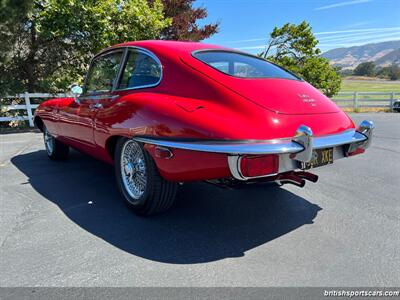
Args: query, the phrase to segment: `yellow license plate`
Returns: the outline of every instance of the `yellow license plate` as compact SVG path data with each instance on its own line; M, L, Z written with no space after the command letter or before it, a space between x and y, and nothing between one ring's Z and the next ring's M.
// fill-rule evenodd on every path
M303 163L303 168L306 169L314 168L330 164L334 163L333 162L333 148L329 148L325 149L318 149L313 151L313 157L311 161L309 162Z

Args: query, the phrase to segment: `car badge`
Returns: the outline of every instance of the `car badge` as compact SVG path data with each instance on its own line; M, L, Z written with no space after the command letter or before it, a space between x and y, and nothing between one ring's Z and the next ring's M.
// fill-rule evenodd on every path
M305 94L298 94L298 97L305 103L309 103L312 107L316 106L316 101L315 99L310 97L309 95Z

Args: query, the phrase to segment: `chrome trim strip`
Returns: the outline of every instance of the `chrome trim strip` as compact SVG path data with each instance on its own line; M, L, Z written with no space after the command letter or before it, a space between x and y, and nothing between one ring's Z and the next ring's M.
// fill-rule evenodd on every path
M121 79L122 79L123 71L127 62L128 53L128 49L126 47L123 51L123 55L122 55L120 67L118 71L117 75L113 82L112 91L115 91L120 83Z
M79 97L79 100L93 100L93 101L97 100L101 100L106 98L112 100L113 100L119 97L119 95L114 95L110 93L105 93L103 94L96 94L88 96L83 96Z
M241 180L246 180L245 178L240 171L240 167L239 160L240 156L238 155L232 155L228 156L228 165L233 178Z
M180 142L156 139L151 138L133 137L133 139L139 142L161 146L166 147L188 150L206 152L232 154L247 154L254 155L258 154L293 153L302 151L303 147L296 143L286 139L282 140L274 140L259 142L260 143L254 142L218 141L190 142Z
M345 131L340 134L325 136L319 137L315 137L313 141L313 148L315 149L328 148L340 145L358 142L362 142L367 140L367 137L359 132L353 130Z
M275 173L266 175L247 177L242 174L241 169L240 167L243 156L239 155L229 155L228 158L228 165L232 175L235 179L241 180L245 180L261 178L278 175L280 173Z
M304 145L300 144L298 137L282 139L270 140L255 142L254 141L244 142L219 140L217 141L192 142L163 140L154 138L140 137L133 137L133 139L139 142L166 147L188 150L206 152L231 154L232 155L242 155L246 154L250 155L267 154L276 154L297 153L301 152L305 149ZM352 129L338 134L316 137L313 138L313 143L307 143L309 149L316 149L332 147L351 143L360 142L367 140L366 136Z
M196 151L219 153L223 153L228 154L228 165L233 178L244 181L251 179L271 176L301 168L301 162L311 161L313 150L323 148L333 148L334 160L345 157L350 150L354 150L360 147L366 149L370 144L374 127L373 121L363 121L360 125L357 130L352 129L336 134L317 137L313 137L312 130L308 127L303 125L298 128L294 137L290 138L261 141L225 141L227 140L193 142L187 141L181 142L142 137L133 137L133 139L139 142L166 147ZM250 178L243 175L240 169L240 162L243 155L256 155L259 154L279 154L279 170L277 174L271 174Z

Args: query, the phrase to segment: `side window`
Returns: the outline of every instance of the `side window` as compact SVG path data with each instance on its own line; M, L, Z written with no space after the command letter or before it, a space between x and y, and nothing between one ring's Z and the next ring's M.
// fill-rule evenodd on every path
M88 75L87 79L84 93L88 95L106 92L109 92L112 88L114 81L117 80L118 71L120 66L123 51L118 51L103 55L98 58L93 62Z
M127 59L118 88L119 89L136 88L152 86L158 84L161 78L162 71L161 66L156 60L147 54L140 51L134 50L129 50L128 53Z

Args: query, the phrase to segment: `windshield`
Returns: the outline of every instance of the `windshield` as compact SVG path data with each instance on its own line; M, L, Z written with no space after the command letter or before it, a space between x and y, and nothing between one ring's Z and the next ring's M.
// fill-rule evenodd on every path
M234 52L214 50L208 50L204 51L193 52L193 56L208 65L224 73L233 76L243 78L279 78L296 80L300 80L298 77L271 63L270 63L263 59L250 55Z

